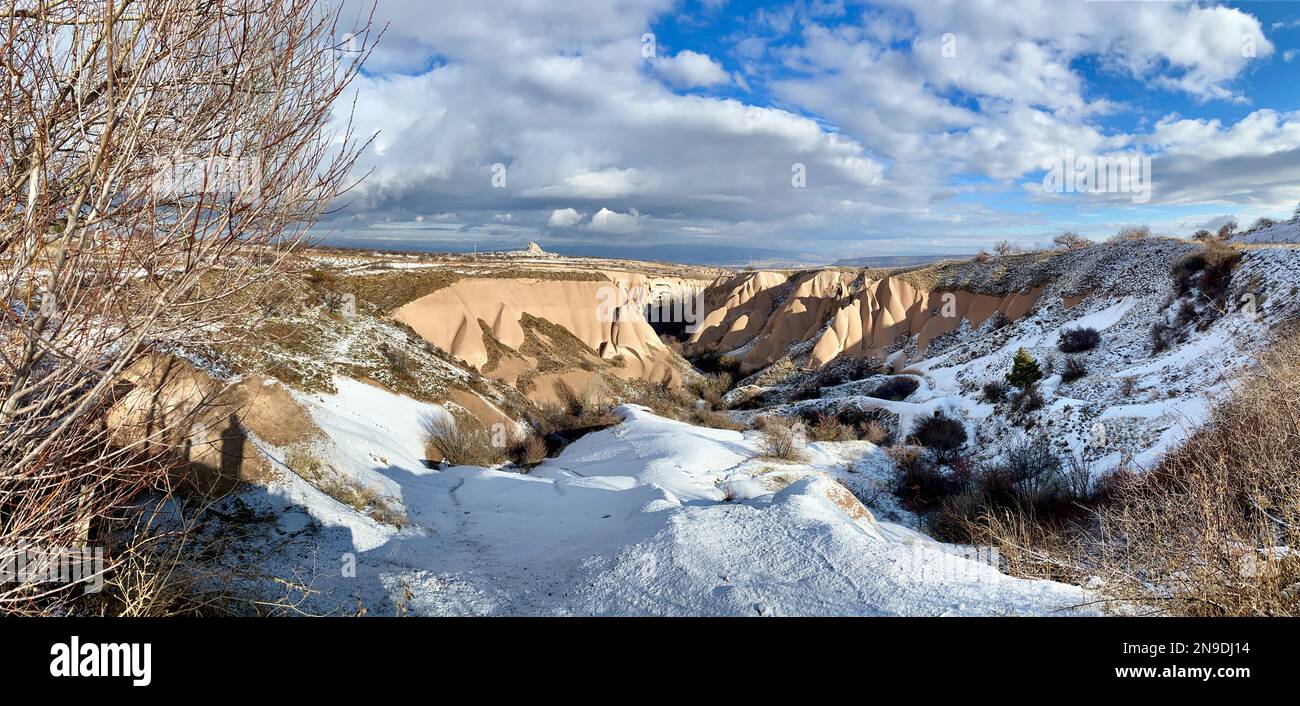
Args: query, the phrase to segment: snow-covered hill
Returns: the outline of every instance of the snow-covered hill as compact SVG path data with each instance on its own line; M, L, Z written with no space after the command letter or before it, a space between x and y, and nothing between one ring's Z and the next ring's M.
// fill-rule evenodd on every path
M410 401L360 383L337 379L337 393L311 395L305 403L317 418L335 417L326 429L333 443L321 460L359 482L376 485L401 503L408 521L401 530L378 522L319 491L292 474L223 501L226 510L268 525L242 548L271 577L297 577L315 592L298 608L314 612L446 615L982 615L1070 613L1086 601L1082 590L1049 582L1009 578L990 565L996 558L941 544L901 525L880 521L854 497L882 481L890 463L877 447L862 441L810 444L807 463L791 464L761 459L755 434L703 428L658 417L636 405L617 408L621 424L585 437L529 474L472 467L429 470L418 461L419 436L412 419L437 408L415 409ZM274 594L275 583L260 588Z
M1240 242L1255 244L1275 244L1279 243L1300 244L1300 218L1294 218L1288 221L1278 222L1271 226L1249 231L1235 239Z
M1017 317L970 319L959 305L942 334L927 337L934 321L943 319L940 290L916 299L921 303L894 314L898 323L885 344L840 354L876 356L886 363L881 375L820 387L810 400L809 385L820 385L816 370L822 365L808 344L833 329L839 318L824 320L821 328L782 343L793 366L781 376L756 373L732 395L734 399L764 394L772 403L739 415L745 421L764 414L834 413L848 407L886 412L883 418L900 439L908 435L919 419L941 413L964 422L968 432L968 453L975 459L994 460L1009 444L1043 432L1063 458L1076 457L1097 477L1123 464L1139 469L1147 468L1196 429L1283 325L1300 317L1300 304L1292 294L1300 280L1300 250L1283 246L1243 248L1226 290L1218 297L1206 297L1197 271L1188 276L1188 290L1180 294L1175 269L1202 249L1181 241L1155 239L1095 245L1079 251L1000 265L969 263L941 274L944 286L980 287L986 270L1012 292L1037 286L1035 305ZM1027 349L1045 371L1038 388L1044 400L1043 408L1020 413L1009 403L985 399L984 385L1004 381L1019 348ZM1056 347L1062 331L1088 327L1100 332L1098 347L1067 355ZM896 376L913 379L918 388L901 400L880 399L871 392ZM771 346L771 340L737 340L737 354ZM1079 379L1064 381L1063 370L1069 360L1085 369ZM843 298L856 310L863 299L851 294ZM770 319L763 331L782 331ZM773 315L791 307L788 300Z
M799 463L765 458L759 432L713 429L668 419L635 404L617 407L618 424L586 434L534 468L429 467L422 423L448 414L515 423L530 403L506 379L479 386L472 372L433 345L386 357L412 362L405 380L380 365L357 365L369 346L354 345L343 364L315 365L332 330L321 324L320 343L300 344L302 364L324 378L311 385L267 379L282 405L304 419L302 435L273 435L274 419L243 425L270 470L220 502L208 531L237 550L222 559L255 569L244 587L270 600L287 591L295 609L312 613L466 615L981 615L1091 612L1084 589L999 574L996 555L935 542L917 530L921 523L889 490L895 467L888 453L866 440L809 443ZM1211 251L1185 241L1154 239L1100 244L1069 251L937 265L881 276L875 271L742 274L720 277L704 298L714 308L705 319L718 329L703 339L718 354L747 355L752 372L727 399L760 399L729 414L743 423L761 416L879 410L898 440L907 439L917 421L941 411L967 429L963 458L994 463L1013 445L1043 432L1061 458L1074 458L1097 477L1116 467L1148 468L1195 430L1285 324L1300 317L1300 249L1273 244ZM1041 408L1024 410L984 397L986 384L1004 379L1021 347L1042 364ZM1056 349L1061 332L1081 326L1099 331L1099 345L1067 356ZM393 324L364 312L359 317L316 316L331 326L380 331ZM879 373L829 379L822 374L865 357L879 359ZM424 392L426 371L444 372L464 386L442 395ZM891 399L876 395L881 382L913 380L916 389ZM1062 375L1067 358L1085 371L1067 382Z

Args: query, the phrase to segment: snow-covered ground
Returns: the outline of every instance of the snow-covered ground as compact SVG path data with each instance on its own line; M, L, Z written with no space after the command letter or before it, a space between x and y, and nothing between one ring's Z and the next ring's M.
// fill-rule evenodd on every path
M1194 296L1176 299L1167 263L1154 270L1140 262L1110 263L1110 270L1094 284L1096 293L1067 308L1062 301L1071 290L1053 282L1030 313L1000 329L972 329L968 322L932 349L934 355L905 367L901 373L918 381L917 390L899 402L869 397L869 393L888 378L883 375L823 388L819 397L740 414L745 420L761 414L793 414L812 409L832 411L845 405L884 410L895 416L898 435L904 438L921 418L941 412L966 423L970 453L977 459L993 460L1014 441L1044 432L1061 457L1074 456L1097 477L1124 464L1139 470L1153 467L1165 452L1181 443L1205 421L1214 405L1224 398L1281 326L1300 317L1300 301L1293 295L1300 280L1300 249L1275 246L1245 249L1222 313L1206 311L1210 305ZM1045 408L1032 414L1032 426L1010 414L1006 404L996 406L982 400L981 389L985 383L1004 380L1020 347L1029 351L1046 371L1040 385ZM1098 330L1102 343L1092 350L1067 356L1056 348L1062 330L1084 327ZM1085 363L1087 375L1065 384L1060 373L1068 357ZM1154 353L1151 328L1159 321L1171 327L1169 347ZM1182 303L1194 304L1198 318L1179 327L1174 325Z
M1245 243L1260 244L1300 243L1300 218L1294 218L1288 221L1278 222L1271 226L1253 230L1239 237L1238 240Z
M317 491L286 470L282 480L223 501L275 525L243 549L262 572L310 584L314 592L299 608L312 612L451 615L957 615L1047 614L1074 611L1087 600L1080 588L1008 577L990 566L989 556L935 542L901 524L881 521L856 498L893 500L878 490L890 466L880 449L865 441L808 444L806 462L790 463L761 459L755 434L709 429L661 418L638 406L619 407L620 425L586 436L529 474L472 467L428 469L419 461L418 417L438 410L354 381L339 379L336 393L305 398L331 439L320 451L330 467L401 501L408 523L400 530L379 523Z
M449 411L336 374L329 393L293 393L323 433L311 449L331 476L366 490L405 518L398 524L335 499L287 468L291 449L261 446L280 466L279 479L223 501L225 510L262 527L243 533L237 558L265 575L311 587L298 609L314 613L484 615L984 615L1092 612L1083 588L1002 576L989 554L941 544L916 531L917 521L887 490L893 462L869 441L813 442L797 464L762 457L758 433L695 427L630 405L618 408L621 424L585 436L526 474L510 468L426 468L420 422ZM1096 476L1123 464L1146 469L1195 430L1285 322L1299 318L1300 249L1282 245L1245 248L1221 313L1195 290L1178 297L1169 269L1187 250L1186 244L1158 242L1140 246L1162 258L1109 258L1057 277L1029 313L997 329L991 321L974 330L969 323L930 342L929 356L899 371L919 383L916 391L900 402L869 397L885 375L821 388L820 397L737 414L740 418L848 405L892 411L904 436L918 418L942 411L967 424L969 458L994 462L1013 442L1044 431L1060 455L1080 458ZM1014 352L1022 346L1051 369L1039 384L1046 404L1028 420L980 398L983 384L1006 377ZM1066 384L1060 375L1066 356L1056 349L1062 330L1091 327L1102 334L1099 347L1073 356L1087 365L1086 376ZM1169 326L1169 347L1153 350L1152 327ZM276 581L259 584L268 595L277 593Z

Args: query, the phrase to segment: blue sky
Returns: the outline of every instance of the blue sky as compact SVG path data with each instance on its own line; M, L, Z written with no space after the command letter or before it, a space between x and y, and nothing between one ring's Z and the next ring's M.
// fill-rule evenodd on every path
M757 2L750 0L610 0L606 2L436 2L380 0L378 15L390 28L358 86L358 125L379 135L361 166L374 172L331 223L332 240L397 246L507 248L532 240L558 249L658 247L666 253L750 248L812 261L864 255L969 253L1002 238L1033 247L1067 227L1099 239L1133 223L1178 236L1232 218L1247 224L1262 215L1290 216L1300 189L1300 2L1196 3L921 0ZM1093 186L1056 193L1042 186L1050 166L1086 171L1089 159L1132 164L1133 176L1116 179L1099 170ZM1136 197L1149 179L1149 199Z

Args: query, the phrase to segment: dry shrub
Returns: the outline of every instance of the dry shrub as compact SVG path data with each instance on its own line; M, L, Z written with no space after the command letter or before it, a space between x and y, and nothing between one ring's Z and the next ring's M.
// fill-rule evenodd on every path
M723 398L730 389L734 379L730 373L723 371L718 373L702 375L688 384L687 388L690 392L704 401L710 409L718 410L724 407Z
M1151 354L1156 355L1169 349L1170 345L1170 328L1164 321L1156 321L1152 325L1150 332L1151 344Z
M325 464L308 449L295 445L286 452L285 465L297 475L334 499L379 522L393 525L400 529L406 524L406 516L390 503L385 496L372 488L342 474Z
M458 420L449 416L431 416L423 421L426 455L431 461L440 459L453 466L466 465L488 467L505 462L503 449L495 445L489 431L476 421L469 418Z
M1149 226L1145 225L1139 226L1130 226L1120 229L1111 239L1112 241L1141 240L1151 237L1151 230Z
M0 147L0 200L8 210L0 223L1 381L0 548L30 544L55 549L105 543L110 532L153 531L139 523L146 492L170 493L169 474L187 465L181 454L146 454L141 444L112 441L109 412L130 381L126 371L152 348L200 350L238 345L268 311L266 292L281 289L291 268L291 248L352 183L351 166L365 144L353 138L347 108L337 103L375 39L368 27L340 23L341 9L317 1L106 2L7 3L0 54L7 73L0 89L7 135ZM86 601L76 585L0 582L0 612L68 614ZM112 582L138 586L125 554L106 559ZM346 30L355 41L345 57L336 50ZM135 603L120 613L152 613L146 604ZM164 565L156 576L174 574Z
M900 401L905 399L918 389L919 383L915 378L902 375L891 378L877 386L868 396L894 401Z
M1099 597L1111 605L1141 612L1197 616L1300 616L1300 557L1293 548L1300 545L1300 403L1300 337L1292 333L1264 356L1259 371L1228 401L1215 410L1204 428L1155 468L1144 473L1122 471L1100 479L1093 492L1094 514L1082 521L1055 526L1013 509L988 513L970 526L972 541L999 546L1004 570L1021 575L1050 577L1080 583L1094 577L1100 580Z
M890 432L879 422L875 420L869 420L863 426L861 433L861 437L873 444L878 445L888 444L891 436Z
M1069 383L1080 379L1084 377L1088 374L1088 369L1086 364L1082 359L1075 357L1068 357L1063 366L1060 374L1063 383Z
M835 416L826 414L818 414L816 419L810 428L810 435L815 441L824 442L850 441L856 439L856 435L851 427L840 422Z
M728 414L705 407L698 407L691 412L689 419L690 423L700 426L737 431L743 430L745 426L731 418Z
M520 467L530 469L540 463L548 457L549 449L545 439L535 431L512 443L507 454L513 463Z
M946 461L952 459L958 451L965 445L967 438L965 427L961 421L937 413L933 416L924 418L918 421L911 435L921 444L932 450L941 461Z
M1172 271L1178 295L1185 295L1195 287L1199 288L1201 296L1207 301L1222 308L1231 279L1232 272L1242 258L1242 253L1220 241L1206 241L1200 251L1190 254L1175 264Z
M923 447L912 445L901 445L889 448L886 452L894 463L893 491L900 499L906 508L914 512L920 512L937 507L946 498L953 494L959 488L954 480L934 461L929 453Z
M1108 591L1123 599L1180 614L1204 616L1243 615L1300 615L1300 558L1293 549L1300 545L1300 394L1300 336L1292 335L1264 356L1259 373L1213 413L1208 425L1149 474L1133 477L1119 487L1117 502L1100 512L1100 544Z
M1010 386L1004 380L992 380L984 384L981 389L981 398L984 402L996 404L1005 400L1010 390Z
M572 417L581 417L585 412L588 406L588 398L578 394L565 380L558 379L553 382L553 390L563 410Z
M870 440L877 444L888 441L892 435L885 421L886 416L895 416L890 413L878 408L867 409L851 404L845 404L835 411L836 419L841 423L853 429L858 438ZM880 438L877 442L873 437Z
M1045 400L1036 382L1012 394L1009 399L1010 409L1017 416L1023 418L1031 413L1040 409L1045 405Z
M547 456L555 456L569 443L589 433L601 430L620 423L620 419L614 414L609 406L603 404L584 408L579 416L570 415L568 411L554 404L547 404L539 407L537 412L529 417L529 422L535 435L540 437L547 446Z
M716 348L711 348L695 355L689 359L696 369L706 374L711 374L725 372L734 378L738 377L741 361L735 356L723 354L719 354Z
M766 458L797 462L805 459L804 447L805 443L803 425L783 418L762 417L760 430L762 435L758 445L762 455Z
M1064 330L1060 333L1057 346L1059 350L1065 353L1075 353L1094 349L1100 342L1100 334L1095 328L1076 327Z

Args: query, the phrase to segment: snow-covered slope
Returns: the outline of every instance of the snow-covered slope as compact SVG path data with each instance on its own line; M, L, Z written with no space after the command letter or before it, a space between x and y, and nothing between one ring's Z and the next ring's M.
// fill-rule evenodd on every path
M1180 296L1170 270L1198 247L1165 238L1126 243L1110 243L1058 256L1071 258L1066 268L1048 258L1040 266L1058 269L1029 312L1000 326L963 319L931 342L920 361L905 363L916 352L918 335L901 335L885 353L885 360L919 383L916 391L898 402L870 396L890 376L882 375L821 388L816 398L791 401L740 414L743 419L770 413L809 415L813 410L832 412L848 407L884 410L899 438L907 437L918 419L942 412L966 424L971 459L994 460L1013 442L1044 432L1062 458L1074 457L1099 476L1123 464L1139 469L1152 468L1163 453L1191 435L1283 325L1300 317L1300 302L1292 295L1300 279L1300 250L1282 245L1245 248L1221 302L1209 300L1194 288ZM1006 403L987 403L981 392L985 384L1005 380L1016 351L1023 346L1046 371L1039 387L1045 402L1042 409L1019 415ZM1062 331L1080 327L1097 329L1102 342L1092 350L1066 355L1057 348ZM808 373L784 382L785 388L759 387L742 389L732 394L798 390ZM1083 377L1066 383L1060 375L1069 358L1086 367ZM1165 326L1167 347L1159 351L1152 345L1155 326Z
M298 607L314 612L412 613L435 615L847 615L1045 614L1070 610L1086 601L1082 590L1056 583L1009 578L990 566L988 555L969 557L959 548L941 545L901 525L878 520L854 495L866 497L890 467L882 452L868 442L811 443L807 463L791 464L760 459L754 434L701 428L661 418L635 405L616 409L623 423L585 437L528 474L471 467L425 469L412 455L419 442L411 416L438 411L414 408L410 401L359 383L340 380L335 393L317 395L307 403L313 414L335 409L340 419L322 426L333 443L322 451L329 466L362 482L377 484L400 499L408 520L401 531L387 527L306 486L294 475L223 501L274 524L245 547L268 575L298 577L315 591Z
M1300 244L1300 217L1288 221L1278 222L1271 226L1250 231L1235 239L1241 242L1255 244L1270 244L1283 243Z

